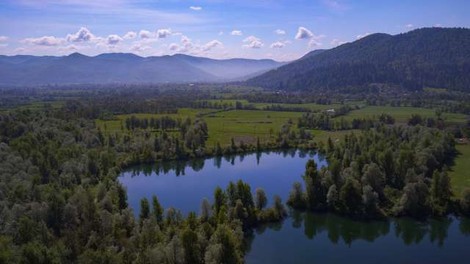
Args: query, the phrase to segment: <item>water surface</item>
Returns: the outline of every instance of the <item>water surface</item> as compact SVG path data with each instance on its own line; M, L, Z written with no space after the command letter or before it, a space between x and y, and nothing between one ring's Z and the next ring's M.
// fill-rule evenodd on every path
M271 202L274 195L280 195L285 203L294 181L302 181L301 176L304 172L306 163L309 159L314 159L319 167L326 165L326 160L319 155L312 151L288 150L280 152L269 152L235 156L218 157L207 159L198 159L187 161L160 162L152 166L137 166L123 172L118 180L127 188L128 202L137 215L140 209L140 200L145 197L149 199L155 194L164 208L174 207L180 210L185 214L191 211L199 212L200 205L203 198L207 198L212 201L214 189L218 186L225 189L229 182L241 179L250 185L254 194L256 188L263 188Z
M390 219L386 221L358 221L332 214L320 214L291 212L291 217L280 223L257 229L250 239L250 248L245 258L247 264L264 263L387 263L470 263L470 219L464 218L449 217L438 219L431 219L425 222L421 222L408 218Z
M247 263L466 263L470 263L470 220L451 217L420 222L406 218L364 222L357 221L331 214L316 214L291 211L289 217L282 222L256 229L247 240L248 249L245 259ZM296 150L204 159L188 161L163 162L150 166L138 166L123 172L119 180L127 189L129 205L139 214L140 199L157 195L164 208L173 207L178 208L185 214L191 211L199 211L201 201L204 197L212 199L214 189L218 186L225 188L229 182L241 179L251 185L253 193L259 187L264 189L271 200L273 195L280 195L285 203L293 182L302 180L301 176L304 172L307 159L314 159L319 167L326 165L326 161L314 152L304 152Z

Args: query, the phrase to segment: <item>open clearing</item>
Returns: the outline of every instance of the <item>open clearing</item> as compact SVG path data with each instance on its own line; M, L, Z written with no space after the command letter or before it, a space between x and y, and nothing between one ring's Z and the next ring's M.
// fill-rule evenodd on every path
M395 118L396 123L406 123L412 114L418 114L425 118L432 117L436 118L436 113L435 109L424 108L408 107L402 107L380 106L368 106L363 108L349 112L347 115L343 116L345 119L350 121L356 118L378 117L382 113L388 114ZM462 114L454 113L442 113L442 117L447 124L464 124L467 119L466 115Z
M457 157L455 158L454 162L455 162L451 169L450 175L451 179L452 188L453 192L456 197L461 197L462 191L466 188L470 188L470 144L463 144L461 145L457 145L456 148L459 153Z

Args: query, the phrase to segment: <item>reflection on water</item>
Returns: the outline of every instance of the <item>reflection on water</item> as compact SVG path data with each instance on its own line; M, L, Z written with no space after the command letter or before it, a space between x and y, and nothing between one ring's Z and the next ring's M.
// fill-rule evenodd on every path
M157 162L151 165L146 164L132 167L126 170L125 172L129 173L132 177L144 175L144 176L163 175L173 173L177 176L185 176L185 169L190 169L195 172L198 172L203 170L206 163L212 163L214 167L221 169L223 162L234 166L245 161L245 157L256 158L256 164L259 165L263 156L269 159L269 156L273 155L284 158L288 157L293 158L305 159L309 158L310 159L314 158L320 162L322 166L326 164L326 161L324 157L319 155L313 150L305 150L287 149L285 150L277 150L243 154L219 156L207 159L201 158L186 160L176 160Z
M408 218L390 219L386 221L370 221L366 222L356 221L333 214L317 214L292 211L289 217L282 222L261 227L255 230L246 240L247 254L245 259L247 263L352 263L356 262L367 263L467 263L470 256L470 220L451 217L420 222ZM251 185L253 193L257 187L263 188L270 198L277 193L285 202L293 182L300 181L308 159L314 159L319 166L326 166L326 161L314 152L306 151L287 150L279 152L270 152L183 161L160 162L152 166L139 166L123 172L118 180L127 188L129 205L134 209L134 213L138 214L140 198L146 197L150 199L152 195L157 195L163 206L167 208L171 206L179 209L184 213L197 210L203 197L212 198L213 190L218 186L225 188L229 182L241 179Z
M186 161L173 161L159 162L153 165L146 165L133 167L123 172L119 180L127 189L129 204L138 215L140 200L146 196L149 200L152 195L157 195L164 208L173 207L179 209L184 213L191 211L199 211L200 203L203 198L212 198L213 192L217 186L225 188L229 182L241 179L251 185L252 193L257 188L263 188L270 199L273 195L280 195L285 202L292 185L296 181L302 181L301 176L304 172L307 159L314 159L320 167L326 165L326 160L315 152L291 149L289 150L224 156L205 159L194 159Z
M246 259L247 263L283 263L290 262L294 263L331 262L358 262L374 263L378 261L382 263L413 262L413 258L420 257L418 263L467 263L465 257L470 257L469 247L470 243L470 220L466 218L460 219L453 217L447 217L420 222L409 218L390 219L385 221L358 221L332 214L319 214L291 211L290 217L283 222L272 225L266 225L255 230L254 234L247 239L248 253ZM282 248L281 252L273 251L272 248ZM369 252L360 258L360 252Z

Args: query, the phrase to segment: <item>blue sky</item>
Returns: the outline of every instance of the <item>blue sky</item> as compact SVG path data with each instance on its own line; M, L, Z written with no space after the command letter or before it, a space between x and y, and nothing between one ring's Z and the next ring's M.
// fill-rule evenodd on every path
M470 27L470 0L412 0L408 1L390 0L295 0L285 1L263 0L241 0L237 1L215 0L199 1L177 0L99 0L92 1L82 0L1 0L0 5L0 54L66 55L75 52L91 55L112 52L131 52L143 56L157 56L178 53L215 58L271 58L284 61L295 59L314 49L332 48L345 42L350 42L368 34L378 32L396 34L423 27Z

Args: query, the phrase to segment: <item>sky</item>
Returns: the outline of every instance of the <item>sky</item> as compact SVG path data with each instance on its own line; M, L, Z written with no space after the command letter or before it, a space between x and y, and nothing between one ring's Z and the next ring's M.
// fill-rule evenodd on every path
M424 27L470 27L470 0L462 0L291 0L287 1L281 0L212 0L200 1L178 0L0 0L0 55L15 55L19 54L64 56L76 52L91 56L103 53L119 52L132 53L142 56L159 56L180 53L219 59L232 58L274 59L280 61L294 60L315 49L329 49L347 42L351 42L372 33L379 33L397 34Z

